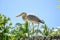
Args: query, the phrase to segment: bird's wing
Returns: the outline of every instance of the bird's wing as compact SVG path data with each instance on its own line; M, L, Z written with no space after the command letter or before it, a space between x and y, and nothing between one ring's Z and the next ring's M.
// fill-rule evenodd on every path
M37 21L41 20L36 16L32 15L29 15L27 16L28 20Z
M34 15L29 15L27 16L28 20L32 20L32 21L44 23L43 21L36 16Z

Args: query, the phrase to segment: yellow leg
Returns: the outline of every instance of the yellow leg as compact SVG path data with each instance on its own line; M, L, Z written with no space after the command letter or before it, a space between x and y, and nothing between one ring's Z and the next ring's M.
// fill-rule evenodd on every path
M34 23L32 21L32 28L34 34Z
M36 36L38 36L38 33L39 25L38 23L37 29Z
M38 35L39 23L38 24L36 34L36 39L38 39Z
M34 23L32 21L32 29L33 33L32 36L34 33ZM33 39L34 40L34 36Z

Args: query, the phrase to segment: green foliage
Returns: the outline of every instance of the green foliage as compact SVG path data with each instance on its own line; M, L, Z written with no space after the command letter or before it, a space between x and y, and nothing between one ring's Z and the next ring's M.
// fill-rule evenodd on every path
M23 24L19 23L15 23L17 24L13 27L12 26L12 22L10 20L10 18L9 18L4 15L0 14L0 40L20 40L20 38L24 38L28 37L33 33L32 30L29 30L28 21L24 21L26 22ZM38 32L36 31L40 32L40 35L41 33L43 37L51 36L55 36L60 35L60 29L58 27L58 29L55 33L54 29L49 29L47 25L45 24L42 26L40 27L44 30L34 30L34 33Z
M45 23L42 27L43 30L39 33L43 34L41 35L45 37L49 35L49 29L46 25Z
M43 28L42 32L40 29L40 33L43 34L41 35L45 37L50 36L56 36L60 35L60 29L59 29L56 31L55 32L53 28L51 29L49 29L46 25L45 23L42 27Z
M56 30L54 35L56 36L59 36L60 34L60 28L57 28L57 32Z
M29 33L28 25L28 21L27 21L23 24L25 25L19 24L21 23L16 23L16 28L12 31L12 35L13 34L17 35L15 37L16 39L14 40L17 40L21 38L25 38L28 37Z
M11 23L8 23L10 21L10 18L8 18L5 15L0 14L0 40L8 40L8 35L5 35L6 33L9 33L9 29L11 28L11 25L12 25ZM11 24L10 26L9 24ZM8 24L8 25L7 24Z

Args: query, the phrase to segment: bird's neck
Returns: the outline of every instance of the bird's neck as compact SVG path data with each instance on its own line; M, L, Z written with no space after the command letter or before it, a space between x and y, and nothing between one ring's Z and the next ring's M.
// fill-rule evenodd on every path
M27 18L27 16L22 16L23 20L26 20Z

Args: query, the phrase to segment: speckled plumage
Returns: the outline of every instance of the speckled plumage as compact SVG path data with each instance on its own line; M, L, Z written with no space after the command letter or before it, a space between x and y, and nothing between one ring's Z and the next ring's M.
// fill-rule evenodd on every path
M33 32L34 34L34 23L37 23L38 24L37 31L39 27L39 23L40 23L44 24L45 22L37 17L38 16L32 15L27 15L27 13L23 12L17 16L16 17L22 16L23 20L27 20L31 22L32 22L32 26ZM38 31L35 33L38 34Z
M28 20L36 23L43 23L44 25L44 21L39 19L37 16L32 15L28 15L27 18Z
M37 16L33 15L27 15L27 13L23 12L17 16L16 17L22 16L23 20L27 20L32 22L35 23L40 23L44 24L44 21L38 18Z

